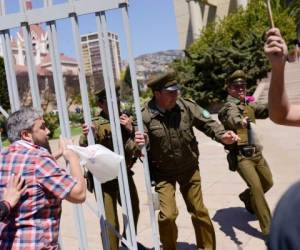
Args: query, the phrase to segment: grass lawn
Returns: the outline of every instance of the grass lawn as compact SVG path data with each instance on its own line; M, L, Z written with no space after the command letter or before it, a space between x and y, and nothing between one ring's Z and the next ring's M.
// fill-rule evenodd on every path
M80 135L82 131L81 127L72 127L71 130L71 135L73 136ZM59 128L55 130L53 138L52 138L49 140L54 139L58 139L60 134L60 128ZM4 147L8 146L10 144L8 140L3 138L2 142L3 146Z
M81 127L71 127L71 135L74 136L80 135L82 132L82 131ZM55 131L52 139L58 139L61 132L60 133L60 128L57 128Z

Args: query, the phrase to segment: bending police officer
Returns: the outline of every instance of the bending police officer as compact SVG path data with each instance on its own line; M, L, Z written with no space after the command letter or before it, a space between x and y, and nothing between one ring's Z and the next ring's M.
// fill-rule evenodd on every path
M196 239L198 248L209 249L216 249L215 234L213 226L209 216L208 211L204 204L202 195L200 174L198 164L198 158L199 154L197 141L192 128L195 127L216 141L228 144L233 143L237 140L237 136L231 131L225 131L222 125L213 120L208 112L196 104L194 101L178 97L178 84L175 72L170 72L148 82L148 87L152 89L153 98L144 105L142 112L145 135L137 131L135 137L136 143L140 146L147 144L149 138L148 151L150 171L156 183L155 189L159 196L160 210L158 217L159 230L161 243L164 250L175 250L178 233L175 221L178 215L175 198L176 184L179 183L180 191L186 203L187 209L190 214L195 231Z
M133 129L132 118L125 114L121 114L120 119L122 135L124 145L125 159L128 170L128 181L132 205L135 229L137 229L138 218L140 213L139 206L139 200L137 190L133 178L134 173L131 169L136 160L136 156L141 153L131 138L132 138ZM95 139L95 143L98 143L108 148L113 151L113 144L107 103L105 89L105 87L96 93L96 97L98 104L102 111L97 119L93 121L93 127L92 127ZM117 202L120 202L118 179L115 179L102 184L103 197L105 213L107 221L119 232L119 223L117 213ZM112 230L108 230L110 249L114 250L119 248L119 240ZM83 126L83 134L80 138L80 146L87 146L87 136L89 129L85 123ZM91 172L87 172L87 176L88 188L90 192L94 192L94 184Z
M256 118L260 119L264 119L268 117L268 110L267 105L255 103L249 103L246 99L246 75L242 70L237 70L228 78L227 83L228 96L227 101L223 107L219 112L219 119L226 129L230 129L236 132L240 139L238 142L228 147L229 153L227 157L231 171L235 171L236 170L249 187L238 196L244 203L247 210L251 213L255 213L259 221L263 235L267 235L269 231L271 216L270 210L264 195L273 185L272 175L268 165L262 154L261 147L254 140L253 130L251 130L251 124L254 124Z

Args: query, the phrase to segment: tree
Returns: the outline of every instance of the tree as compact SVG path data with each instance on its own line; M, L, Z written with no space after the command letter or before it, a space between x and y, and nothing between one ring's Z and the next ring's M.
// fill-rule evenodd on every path
M179 80L184 83L182 91L183 95L193 98L196 102L205 107L208 107L223 101L227 95L226 88L226 79L234 70L241 69L247 72L250 89L250 93L254 90L258 80L266 76L270 68L268 61L263 51L264 41L264 32L270 27L264 0L251 0L246 9L240 8L234 13L217 22L212 24L203 30L201 37L190 46L186 51L186 57L182 60L175 61L173 67L178 74ZM274 19L276 26L280 28L284 37L291 47L295 39L295 20L283 7L274 12Z
M279 13L284 9L285 12L289 14L288 15L294 18L297 26L298 38L298 44L300 41L300 1L298 0L271 0L272 8L274 12Z
M7 85L6 76L4 65L4 62L2 57L0 57L0 104L5 110L9 110L10 108L9 98Z
M288 13L288 15L294 17L297 25L298 24L300 23L300 1L298 0L289 0L291 1L283 0L271 0L272 9L276 14L282 12L284 9L284 12Z
M132 92L132 83L129 66L127 66L125 70L125 71L122 72L120 78L118 85L120 85L120 95L122 100L127 102L131 102L133 101Z
M68 110L70 110L70 107L76 105L80 105L81 103L81 97L80 93L79 80L78 75L75 75L71 72L66 72L64 75L65 93L66 94L67 106Z

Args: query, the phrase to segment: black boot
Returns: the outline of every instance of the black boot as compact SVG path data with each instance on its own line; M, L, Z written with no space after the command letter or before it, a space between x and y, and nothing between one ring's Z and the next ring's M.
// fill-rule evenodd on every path
M246 209L249 213L254 214L254 211L251 205L249 194L249 192L246 192L247 190L239 194L239 198L244 204Z

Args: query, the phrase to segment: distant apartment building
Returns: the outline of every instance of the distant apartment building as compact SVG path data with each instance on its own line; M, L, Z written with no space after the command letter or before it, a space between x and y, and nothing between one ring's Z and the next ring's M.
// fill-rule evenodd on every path
M204 1L196 0L173 0L176 20L178 35L179 37L180 49L184 49L192 43L196 39L201 35L201 30L209 23L214 21L219 18L222 18L238 8L240 6L246 7L248 0L208 0Z
M83 53L84 66L86 75L90 79L89 83L93 85L89 87L96 90L104 86L103 69L101 60L101 56L99 44L98 33L89 33L81 36L81 42ZM115 81L118 81L120 79L121 67L121 62L119 40L118 35L112 32L108 32L108 36L111 56L112 56L112 63L114 78Z

